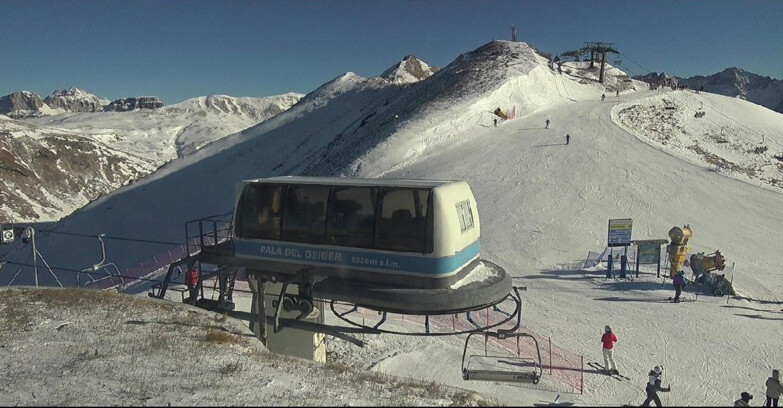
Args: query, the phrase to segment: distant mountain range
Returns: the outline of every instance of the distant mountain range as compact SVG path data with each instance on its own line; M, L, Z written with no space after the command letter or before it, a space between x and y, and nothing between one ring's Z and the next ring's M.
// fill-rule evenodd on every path
M111 101L75 87L71 87L63 90L56 90L50 95L43 99L38 94L28 91L21 91L0 97L0 114L13 118L20 118L55 115L67 112L131 111L138 109L156 109L162 107L163 103L158 97L150 96L123 98Z
M663 72L659 73L655 72L645 75L636 76L633 78L644 81L651 80L655 81L673 77L678 83L684 83L691 89L699 89L703 85L704 91L732 97L739 97L783 114L783 80L780 80L751 73L739 68L733 67L708 76L695 76L687 78L681 78L669 75Z
M248 128L274 116L296 104L303 95L294 93L262 98L216 95L193 98L178 104L156 108L160 100L154 97L128 98L112 102L75 88L55 92L43 101L33 92L18 92L1 100L17 115L0 116L0 222L30 220L57 220L95 199L146 176L171 160L194 152L209 143Z
M381 89L388 88L390 94L397 94L438 71L411 54L376 77L367 80L350 72L326 83L300 101L305 95L292 93L262 98L213 95L193 98L174 105L164 106L157 97L119 98L113 102L77 88L60 89L44 99L32 92L22 91L0 98L0 221L42 221L59 219L99 197L143 178L173 159L190 155L212 142L242 131L267 120L298 104L303 111L318 108L337 96L355 88ZM368 93L371 99L365 102L375 109L384 102L375 100L378 94ZM345 137L366 148L368 143ZM351 105L349 113L357 114ZM371 113L364 122L370 122Z

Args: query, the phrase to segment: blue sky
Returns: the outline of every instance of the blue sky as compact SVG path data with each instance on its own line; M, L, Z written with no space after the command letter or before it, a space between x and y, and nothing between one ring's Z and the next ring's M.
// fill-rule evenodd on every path
M26 89L43 95L73 85L110 99L130 96L157 95L168 105L201 95L268 96L292 91L306 93L348 70L363 76L376 76L411 52L429 64L440 67L494 39L510 39L510 25L516 25L519 39L552 54L582 47L585 41L613 42L622 53L622 68L633 74L662 71L680 76L707 75L735 66L762 75L783 79L783 1L644 1L640 0L618 1L557 0L539 1L357 1L58 1L0 1L0 39L0 95Z

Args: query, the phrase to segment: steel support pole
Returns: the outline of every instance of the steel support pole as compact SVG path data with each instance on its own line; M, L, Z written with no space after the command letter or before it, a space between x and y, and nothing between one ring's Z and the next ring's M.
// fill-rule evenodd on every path
M35 230L32 228L28 228L30 235L32 243L32 251L34 271L35 282L35 286L39 288L39 279L37 265L37 253L35 239Z
M251 312L256 315L254 321L251 320L250 324L250 328L261 342L266 346L267 344L267 322L265 308L265 282L255 274L249 271L248 274L248 282L252 292L252 301Z

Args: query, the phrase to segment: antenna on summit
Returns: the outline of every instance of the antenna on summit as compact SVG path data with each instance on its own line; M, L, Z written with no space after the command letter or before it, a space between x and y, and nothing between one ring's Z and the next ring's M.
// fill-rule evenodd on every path
M513 25L511 27L511 41L513 42L517 42L517 34L516 27L517 26Z

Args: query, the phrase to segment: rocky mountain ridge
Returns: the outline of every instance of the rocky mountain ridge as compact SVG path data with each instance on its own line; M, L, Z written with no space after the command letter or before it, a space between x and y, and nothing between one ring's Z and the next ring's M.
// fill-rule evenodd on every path
M103 110L104 106L108 105L111 101L75 87L71 87L63 90L56 90L50 95L44 98L43 102L52 108L60 108L70 112L97 112Z
M398 63L394 65L382 73L380 77L396 84L413 83L426 79L439 70L439 68L430 66L419 59L414 54L409 54Z
M717 73L706 76L694 76L686 78L682 78L670 75L663 72L659 73L655 72L649 74L635 76L634 79L656 81L668 78L687 85L691 89L699 89L703 86L704 91L722 95L741 98L781 113L783 113L783 80L775 79L768 76L761 76L736 67L731 67Z

